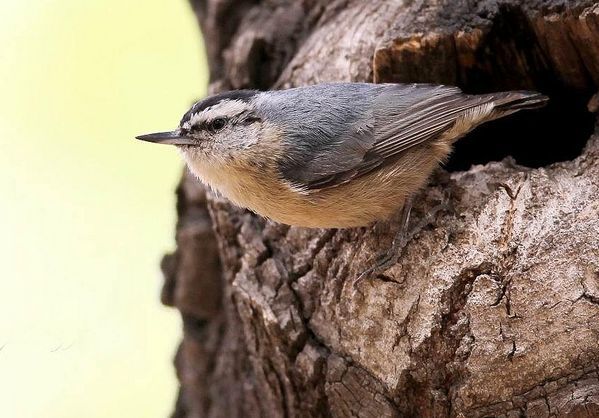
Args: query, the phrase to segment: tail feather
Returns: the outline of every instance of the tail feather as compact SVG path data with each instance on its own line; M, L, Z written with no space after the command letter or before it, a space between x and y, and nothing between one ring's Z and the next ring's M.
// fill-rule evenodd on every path
M494 105L494 110L502 113L501 116L513 113L520 110L538 109L543 107L548 103L549 98L541 93L529 91L510 91L512 92L498 93L490 95Z
M466 109L454 122L450 130L444 133L444 137L454 142L462 137L468 132L483 123L504 117L521 110L537 109L545 106L548 102L549 98L541 93L529 91L510 91L472 96L466 96L473 104Z

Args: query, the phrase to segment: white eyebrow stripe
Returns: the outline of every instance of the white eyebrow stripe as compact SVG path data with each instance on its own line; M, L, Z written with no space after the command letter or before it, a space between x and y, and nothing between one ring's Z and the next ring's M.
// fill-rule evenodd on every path
M189 120L185 123L184 127L188 129L192 126L202 122L211 120L217 117L228 116L235 116L249 109L248 103L241 100L224 100L216 104L192 115Z

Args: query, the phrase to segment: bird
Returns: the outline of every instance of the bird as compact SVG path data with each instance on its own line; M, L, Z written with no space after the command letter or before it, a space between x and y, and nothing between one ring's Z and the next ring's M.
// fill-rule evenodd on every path
M407 222L413 196L424 187L434 169L447 160L456 141L481 124L524 110L542 108L548 101L548 97L538 92L514 91L472 95L452 86L424 84L368 83L340 83L318 84L281 90L237 90L220 93L198 101L186 112L175 130L138 136L138 140L177 146L190 170L198 179L235 204L272 220L289 225L313 228L351 228L371 225L376 221L388 219L399 210L403 210L402 222Z

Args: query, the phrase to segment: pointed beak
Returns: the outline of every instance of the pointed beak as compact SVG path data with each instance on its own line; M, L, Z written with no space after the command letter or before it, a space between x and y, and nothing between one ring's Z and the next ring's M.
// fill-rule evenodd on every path
M176 145L198 145L192 138L187 137L179 130L175 130L175 131L155 133L144 135L137 136L136 139L149 142L161 144Z

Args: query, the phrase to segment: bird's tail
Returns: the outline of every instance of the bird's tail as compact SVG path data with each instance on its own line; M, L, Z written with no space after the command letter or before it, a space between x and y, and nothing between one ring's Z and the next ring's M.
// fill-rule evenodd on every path
M456 118L452 127L445 133L445 137L454 142L462 137L468 132L477 126L486 122L504 117L521 110L536 109L545 106L550 99L541 93L529 91L509 91L471 96L465 96L469 100L465 110L462 106L462 112L460 116Z
M489 95L494 105L494 113L496 113L499 118L515 112L522 110L536 109L544 107L548 103L549 98L541 93L529 91L512 91L508 92L496 93Z

